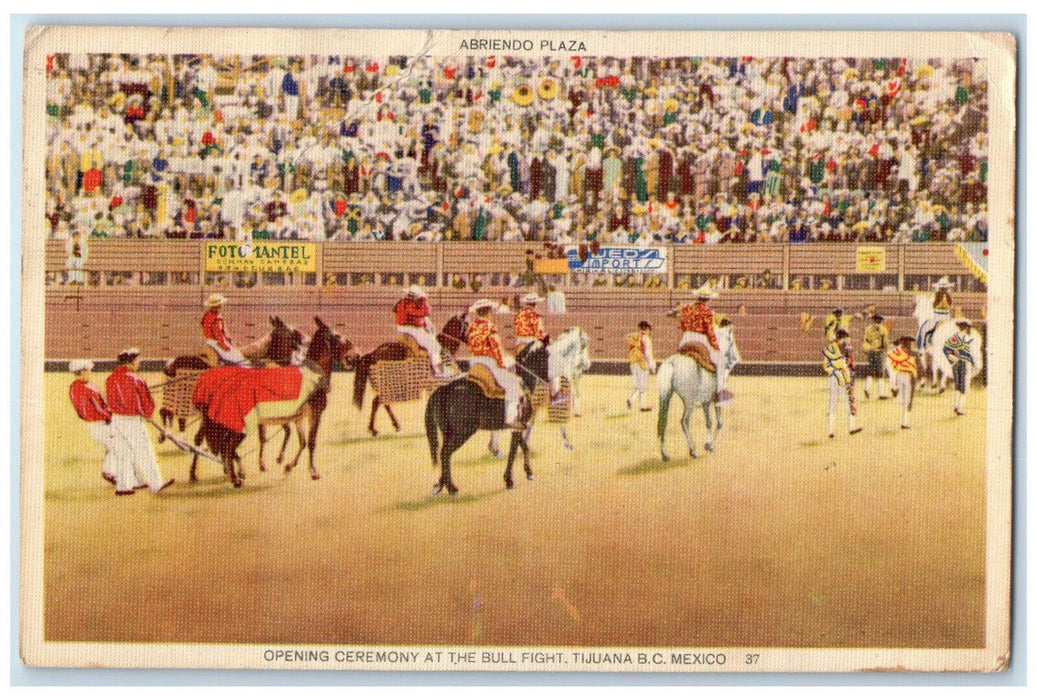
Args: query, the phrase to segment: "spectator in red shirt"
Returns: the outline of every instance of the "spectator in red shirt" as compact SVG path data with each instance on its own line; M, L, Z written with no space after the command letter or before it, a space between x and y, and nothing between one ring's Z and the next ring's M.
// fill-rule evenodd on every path
M89 383L94 362L88 360L71 360L68 368L76 377L69 389L70 400L77 414L86 425L93 438L106 450L102 465L102 477L112 484L116 483L116 464L114 432L111 426L112 413L100 392Z
M116 495L131 495L144 484L156 494L174 483L175 479L163 480L145 424L154 412L155 406L146 382L134 373L140 369L139 349L131 348L119 353L117 367L108 378L106 384L108 402L112 414L111 423L117 444Z

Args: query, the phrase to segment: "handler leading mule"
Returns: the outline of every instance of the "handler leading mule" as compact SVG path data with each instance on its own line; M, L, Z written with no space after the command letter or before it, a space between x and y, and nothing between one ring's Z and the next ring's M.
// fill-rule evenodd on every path
M487 398L478 385L466 378L462 378L437 388L429 398L425 414L426 433L433 464L441 467L441 475L433 490L433 496L445 489L453 496L458 490L451 477L450 461L452 454L479 430L501 430L505 428L505 414L504 399ZM538 382L546 382L548 373L548 351L541 343L535 343L522 350L515 359L521 381L528 394L532 394ZM522 449L526 476L529 481L533 479L529 458L528 437L529 427L513 431L504 479L507 489L513 488L512 468L518 447ZM443 438L442 448L439 444L440 431Z
M192 399L202 415L202 425L195 439L196 446L206 441L211 451L223 460L224 470L235 487L240 487L244 475L237 449L247 434L260 424L271 425L298 424L302 440L300 421L309 420L308 435L303 446L308 447L310 472L313 479L321 478L314 463L314 449L321 416L326 406L332 368L339 363L351 366L356 356L351 344L332 331L320 318L315 317L318 329L311 340L302 366L271 369L248 369L235 366L217 367L202 373Z
M657 427L663 461L670 459L665 447L665 439L670 401L675 393L680 397L684 406L681 424L687 441L689 452L692 457L698 456L691 432L691 420L696 404L702 407L709 436L705 446L708 451L713 452L721 425L721 407L713 400L717 390L717 374L705 368L696 360L682 354L677 354L669 357L661 363L657 372L657 383L659 394L659 414ZM738 352L735 344L731 325L727 322L715 330L720 353L725 357L728 370L732 369L738 360Z

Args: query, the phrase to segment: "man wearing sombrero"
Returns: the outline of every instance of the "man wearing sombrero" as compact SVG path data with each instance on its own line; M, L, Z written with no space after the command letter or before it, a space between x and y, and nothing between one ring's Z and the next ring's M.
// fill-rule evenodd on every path
M546 343L548 338L542 317L536 310L536 304L545 300L534 292L529 292L521 298L522 308L515 316L514 321L515 343L516 354L533 342L538 341ZM549 355L549 376L551 387L552 402L564 402L564 397L560 396L562 375L561 369L557 367L557 361L556 357L553 353Z
M433 327L428 318L430 310L426 294L422 288L417 285L412 285L404 291L404 295L393 307L397 325L397 332L410 336L421 347L428 353L432 369L433 375L437 377L444 376L444 368L442 356L442 348L435 336Z
M715 402L728 401L731 397L725 388L727 371L726 363L721 355L715 333L716 317L707 302L716 299L718 295L710 283L706 282L694 292L696 299L694 303L686 304L671 312L671 316L679 314L682 335L677 349L692 343L701 343L707 348L711 360L716 368L717 378L717 392L714 398Z
M226 302L226 298L222 294L212 293L204 304L206 311L202 318L201 325L205 339L205 343L215 351L223 363L247 367L248 361L232 343L231 339L226 335L224 320L221 314L222 307Z
M492 319L492 313L497 307L496 303L487 299L481 299L470 306L469 312L475 316L468 329L467 340L472 356L470 363L482 365L488 369L505 393L505 419L506 427L517 429L525 428L519 421L519 403L522 396L522 384L517 375L510 370L515 364L514 358L504 353L503 343Z
M919 349L930 346L933 334L940 323L951 318L950 314L953 302L949 290L953 285L945 274L933 284L934 294L932 312L932 316L921 323L916 341Z

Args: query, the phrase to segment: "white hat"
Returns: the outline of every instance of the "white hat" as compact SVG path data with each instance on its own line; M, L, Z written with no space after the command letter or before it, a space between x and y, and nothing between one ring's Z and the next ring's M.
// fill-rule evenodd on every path
M421 298L427 298L427 294L420 286L416 285L412 285L405 290L405 296L411 296Z
M954 286L950 281L946 275L943 275L940 279L933 283L933 288L935 289L946 288L950 288Z
M522 304L536 304L544 299L538 295L534 292L530 292L523 296L521 300Z
M474 312L484 308L490 308L494 310L498 309L498 304L490 299L480 299L475 302L469 307L469 311Z
M695 297L702 299L716 299L718 295L709 282L707 282L694 291Z
M94 364L91 360L83 359L74 359L69 362L69 372L76 373L83 371L88 371L93 370Z
M204 305L207 308L211 308L223 305L227 301L225 297L218 293L212 293L205 302Z

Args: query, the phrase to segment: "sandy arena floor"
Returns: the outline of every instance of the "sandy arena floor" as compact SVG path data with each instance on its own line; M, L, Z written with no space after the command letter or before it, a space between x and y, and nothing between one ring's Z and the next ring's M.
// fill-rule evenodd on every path
M187 484L189 458L167 443L156 447L164 475L178 480L166 493L117 497L100 476L101 451L72 412L66 394L71 375L54 373L46 380L45 638L54 641L466 644L853 647L982 647L984 631L985 391L977 385L969 396L969 415L953 418L950 395L916 398L912 431L899 430L899 408L894 401L860 401L861 434L849 437L841 415L836 440L825 436L826 389L823 379L736 377L717 453L687 459L677 409L672 407L668 443L674 462L659 461L655 413L626 412L629 377L587 376L582 387L584 415L569 426L575 452L563 450L555 426L540 425L533 437L535 482L519 479L513 492L503 488L503 461L486 453L487 433L480 433L454 456L454 476L460 495L429 497L434 479L423 430L424 401L397 407L404 430L372 439L365 434L366 418L348 403L353 375L336 375L316 457L324 479L311 482L305 470L257 472L253 441L245 442L247 485L235 491L215 464L202 462L200 484ZM698 413L694 425L701 446L705 429ZM391 430L383 413L378 427Z

